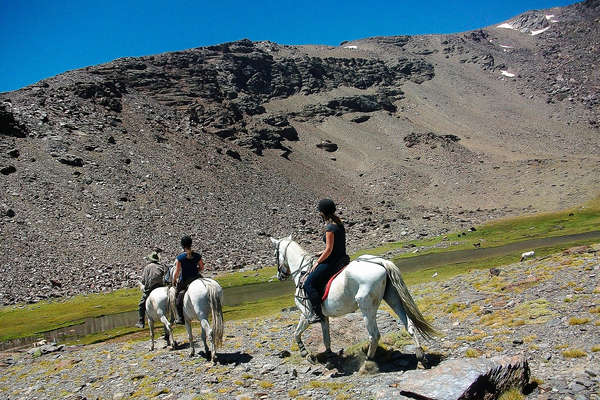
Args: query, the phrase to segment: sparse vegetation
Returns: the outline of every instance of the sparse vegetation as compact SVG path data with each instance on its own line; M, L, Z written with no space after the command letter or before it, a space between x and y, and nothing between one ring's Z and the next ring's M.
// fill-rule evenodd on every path
M586 352L580 349L569 349L562 352L563 357L568 358L577 358L584 357L588 354Z
M263 381L258 382L258 384L261 388L265 389L269 389L273 387L275 385L272 382L263 380Z
M465 356L469 358L476 358L481 356L482 354L479 350L472 348L468 348L465 352Z
M526 398L525 397L519 388L512 388L502 394L498 399L499 400L523 400Z
M468 336L461 336L457 337L457 340L461 340L469 342L473 342L478 341L486 337L488 335L484 333L479 333L481 334L477 334Z
M582 325L586 324L591 321L590 320L589 318L585 318L571 317L569 320L569 325Z

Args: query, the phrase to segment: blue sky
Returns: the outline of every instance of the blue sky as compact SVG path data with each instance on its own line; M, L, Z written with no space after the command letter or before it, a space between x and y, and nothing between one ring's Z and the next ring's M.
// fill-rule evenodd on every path
M208 45L246 38L256 41L269 40L284 44L317 44L338 45L341 41L357 39L371 36L461 32L495 24L528 10L564 6L576 2L565 0L447 1L365 1L347 0L343 2L311 2L282 0L278 1L245 1L223 0L219 1L97 0L0 0L0 92L14 90L65 71L102 63L121 57L147 55Z

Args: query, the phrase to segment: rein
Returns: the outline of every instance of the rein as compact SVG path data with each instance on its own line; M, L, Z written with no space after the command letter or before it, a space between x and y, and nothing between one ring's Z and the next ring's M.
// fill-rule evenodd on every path
M283 252L283 258L284 262L280 264L279 249L279 243L277 246L276 251L276 255L278 271L284 279L286 279L291 276L292 279L295 280L296 276L304 271L310 264L310 262L305 265L304 264L306 260L314 260L315 256L309 256L307 259L308 253L304 254L302 257L299 267L296 271L292 272L288 262L287 261L287 252L288 248L293 241L287 242L287 244ZM286 271L281 267L287 267L287 271Z
M284 280L291 276L292 280L295 280L298 274L305 273L307 268L314 262L315 256L309 256L308 252L303 255L298 268L296 271L292 272L288 262L287 261L287 250L291 242L290 240L283 251L283 258L284 262L280 264L279 249L279 244L277 245L276 252L278 271ZM301 279L299 279L296 288L295 298L307 309L309 309L308 302L308 297L305 295ZM286 271L281 267L287 267L287 271Z

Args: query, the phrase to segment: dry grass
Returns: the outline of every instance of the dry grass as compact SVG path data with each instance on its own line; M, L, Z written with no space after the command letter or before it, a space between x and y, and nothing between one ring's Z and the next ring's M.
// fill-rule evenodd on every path
M500 329L503 327L515 327L530 324L538 324L547 322L555 313L549 307L549 302L544 299L538 299L529 301L517 306L513 309L503 309L497 310L489 314L484 315L480 318L480 322L483 326L487 326L496 329Z
M564 358L579 358L587 356L586 352L580 349L570 349L563 351L562 354Z
M524 400L525 398L520 389L516 388L512 388L502 394L498 399L499 400Z
M465 356L469 358L476 358L481 356L482 354L479 350L472 348L468 348L465 352Z
M466 336L461 336L457 337L457 340L461 340L469 342L473 342L478 341L486 337L488 335L485 333L481 333L479 334L472 335Z
M529 343L537 339L537 335L533 334L534 335L530 335L523 338L524 343Z
M268 381L261 381L257 384L262 388L265 389L269 389L273 387L275 385L272 382Z
M586 324L591 321L590 320L589 318L585 318L571 317L569 320L569 325L582 325Z

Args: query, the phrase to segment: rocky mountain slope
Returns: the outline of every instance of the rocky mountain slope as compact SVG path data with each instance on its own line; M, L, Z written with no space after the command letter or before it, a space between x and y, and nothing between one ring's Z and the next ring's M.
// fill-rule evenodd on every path
M349 249L395 240L443 233L502 216L562 208L582 203L597 194L600 181L600 77L598 71L600 2L588 0L568 7L528 12L507 22L471 32L447 35L376 37L329 46L292 46L248 40L138 58L127 58L58 75L14 92L0 94L0 179L4 189L0 197L0 266L3 276L0 302L5 304L134 285L143 264L142 257L156 245L164 249L167 260L175 257L182 234L192 234L210 269L223 270L273 263L267 235L295 235L308 248L320 249L320 225L314 206L320 197L335 198L348 225Z

